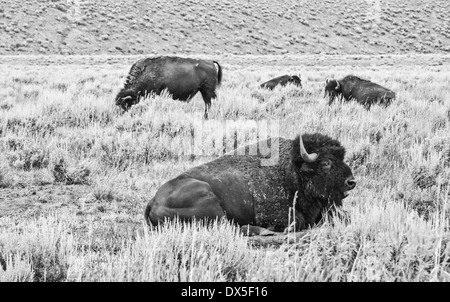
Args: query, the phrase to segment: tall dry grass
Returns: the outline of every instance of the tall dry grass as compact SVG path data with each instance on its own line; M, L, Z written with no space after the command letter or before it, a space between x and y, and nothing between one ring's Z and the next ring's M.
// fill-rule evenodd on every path
M447 281L449 276L448 181L450 158L449 130L450 116L450 73L446 67L407 64L362 66L352 63L331 67L322 62L316 66L286 65L272 61L270 68L261 61L249 59L242 64L224 64L224 81L212 106L209 121L201 121L204 104L199 94L189 103L173 101L166 95L149 97L123 114L113 104L114 97L122 85L129 66L100 64L89 67L79 64L60 66L9 64L0 68L0 190L5 193L2 203L15 203L10 190L26 190L31 187L68 189L79 188L74 202L78 212L69 214L54 207L33 218L24 210L0 219L0 281L351 281ZM178 223L156 230L148 230L142 223L143 208L161 184L187 169L221 155L224 147L216 145L225 134L224 145L232 147L248 143L248 138L259 139L257 127L279 123L280 136L292 138L299 133L320 132L340 140L347 149L346 162L351 166L358 184L343 204L352 217L350 226L337 221L311 230L301 243L269 248L254 247L227 222L219 222L208 228L200 225L184 226ZM341 77L350 73L367 78L396 91L398 99L387 109L375 106L370 112L354 102L328 106L322 95L325 79ZM291 85L271 92L259 89L257 84L284 73L302 73L303 90ZM203 134L192 157L189 147L198 133ZM30 206L38 207L30 197Z

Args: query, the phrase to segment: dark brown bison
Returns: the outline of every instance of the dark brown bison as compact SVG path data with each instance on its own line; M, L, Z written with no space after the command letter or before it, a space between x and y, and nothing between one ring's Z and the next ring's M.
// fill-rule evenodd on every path
M150 93L154 93L158 95L166 89L172 95L173 99L183 101L188 101L200 91L205 103L205 110L204 117L208 118L208 110L211 105L211 100L216 98L215 88L221 84L222 76L222 69L218 62L210 60L200 60L188 58L172 57L163 56L159 57L141 59L132 65L123 88L117 95L115 101L116 105L120 106L126 110L132 105L138 103L140 97Z
M395 93L390 90L370 81L362 79L353 75L349 75L340 80L326 80L325 93L324 97L329 96L329 104L332 104L335 98L339 97L342 102L342 97L347 101L354 99L359 103L363 105L366 109L370 109L371 106L375 104L379 104L387 106L395 99Z
M332 215L335 208L341 207L342 201L355 186L356 182L348 165L344 163L345 148L336 140L322 134L306 134L293 140L278 138L258 143L258 147L275 141L279 147L279 158L276 164L269 166L260 165L264 157L259 151L257 155L225 155L215 160L193 168L170 180L160 187L145 209L145 219L149 225L156 225L167 219L178 218L183 221L190 221L194 218L208 220L225 217L241 226L241 230L247 230L251 234L268 234L288 229L302 230L320 222L325 215ZM293 204L297 192L295 207L295 222L289 226L289 209Z
M277 77L266 82L260 85L261 88L266 88L272 90L278 85L283 86L288 85L286 84L291 83L298 86L302 88L300 76L300 73L297 77L297 75L289 76L291 75L285 75Z

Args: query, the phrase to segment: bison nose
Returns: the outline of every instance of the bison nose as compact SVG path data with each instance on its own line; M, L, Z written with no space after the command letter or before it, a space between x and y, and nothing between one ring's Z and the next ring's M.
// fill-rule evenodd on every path
M352 175L351 177L349 177L345 180L345 184L348 190L352 190L356 185L356 181Z

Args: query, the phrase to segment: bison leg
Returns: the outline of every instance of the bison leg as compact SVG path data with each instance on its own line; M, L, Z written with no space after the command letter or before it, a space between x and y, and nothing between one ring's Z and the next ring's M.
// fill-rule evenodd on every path
M211 99L215 99L217 97L214 91L212 90L202 89L200 91L205 104L205 109L204 118L207 119L208 119L208 112L211 106Z
M157 192L155 196L149 203L145 211L146 220L155 226L167 219L179 218L182 221L191 221L194 219L203 219L211 221L217 218L221 218L226 215L220 205L219 200L212 190L208 183L189 177L178 177L163 185Z

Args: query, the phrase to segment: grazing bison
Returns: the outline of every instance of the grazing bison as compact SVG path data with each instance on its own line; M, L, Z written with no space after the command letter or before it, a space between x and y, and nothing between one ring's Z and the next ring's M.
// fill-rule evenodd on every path
M210 220L217 218L225 217L241 226L241 230L254 234L275 234L271 231L281 231L287 228L299 230L307 228L320 222L325 214L332 215L334 208L340 208L342 201L355 186L356 182L348 165L344 163L345 148L336 140L322 134L306 134L293 140L281 138L260 142L259 146L275 142L279 144L279 162L271 166L262 166L260 162L264 155L237 155L227 154L215 160L193 168L170 180L160 187L145 209L145 219L149 225L157 225L167 218L171 219L177 217L183 221L189 221L194 218ZM295 213L295 222L289 226L289 209L293 204L296 194Z
M347 101L354 99L359 103L363 105L366 109L370 109L371 106L375 104L381 104L387 107L395 98L395 93L390 90L370 81L362 79L353 75L349 75L340 80L326 80L325 93L324 97L329 96L329 104L332 104L335 98L339 97L342 102L342 97Z
M298 86L302 88L301 82L300 75L292 75L294 76L287 75L283 75L270 80L260 85L261 88L266 88L272 90L278 85L283 86L288 85L286 84L291 83Z
M216 98L215 88L221 84L222 76L222 69L218 62L209 60L200 60L188 58L172 57L162 56L160 57L142 59L133 64L128 75L123 88L117 95L115 100L116 105L120 106L126 110L131 106L139 102L139 97L151 93L159 94L166 88L175 100L186 101L190 100L200 90L205 104L205 111L204 116L207 118L212 99Z

